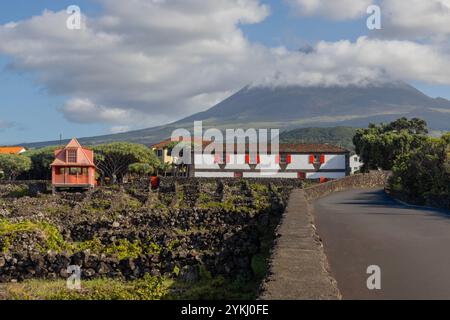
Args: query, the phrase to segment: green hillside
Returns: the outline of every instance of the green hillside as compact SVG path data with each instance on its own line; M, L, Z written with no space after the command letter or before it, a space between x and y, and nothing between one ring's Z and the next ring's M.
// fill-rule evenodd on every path
M280 136L280 142L285 143L297 143L301 142L306 143L327 143L335 145L341 146L350 150L354 150L354 146L352 140L354 135L356 131L356 128L348 127L342 127L320 128L315 127L311 128L302 128L284 132Z

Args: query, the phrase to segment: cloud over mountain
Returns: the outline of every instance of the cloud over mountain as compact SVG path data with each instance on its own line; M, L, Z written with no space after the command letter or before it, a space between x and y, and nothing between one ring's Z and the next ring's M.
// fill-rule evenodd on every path
M60 109L68 120L80 123L110 123L114 132L127 128L146 127L171 121L208 108L249 83L256 85L278 85L329 86L366 85L372 83L396 80L417 80L431 83L450 84L449 52L441 42L419 42L414 39L400 39L361 37L356 41L320 42L309 51L291 51L283 47L271 48L249 41L241 29L242 24L254 24L262 22L270 13L270 8L256 0L217 0L213 1L195 0L99 0L105 9L96 17L83 16L83 30L67 30L66 25L67 13L46 11L30 19L0 26L0 53L13 57L12 68L34 74L36 82L46 88L50 94L61 95L71 97ZM322 14L335 19L353 18L364 13L365 0L340 0L326 1L312 0L295 0L297 4L306 8L308 15ZM432 28L446 35L448 24L444 25L443 20L436 20ZM411 27L412 22L400 18L397 29ZM400 2L393 0L392 11L400 10ZM424 5L427 13L433 14L434 6ZM437 0L413 0L419 2L440 2ZM444 4L450 0L439 0Z

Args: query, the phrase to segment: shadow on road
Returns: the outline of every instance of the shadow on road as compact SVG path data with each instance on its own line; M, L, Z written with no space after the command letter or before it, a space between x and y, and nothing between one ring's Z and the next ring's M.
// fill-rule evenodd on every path
M342 201L337 204L344 205L351 205L365 207L369 207L392 208L399 209L412 210L413 212L407 213L403 211L398 213L388 213L384 212L376 213L369 213L372 214L401 215L415 214L414 212L427 213L442 216L440 217L450 218L450 211L443 209L425 207L408 205L403 204L385 193L383 189L376 189L378 190L373 190L359 193L359 194L350 200L346 201Z

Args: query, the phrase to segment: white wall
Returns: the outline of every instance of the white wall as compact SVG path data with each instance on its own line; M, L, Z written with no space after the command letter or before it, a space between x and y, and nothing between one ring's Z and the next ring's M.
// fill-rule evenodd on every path
M350 158L350 163L351 173L354 174L361 169L361 168L364 164L360 159L360 157L356 155L352 155Z
M320 179L321 177L331 179L340 179L345 177L347 173L343 172L316 172L314 173L307 173L306 177L308 178L306 179Z
M287 169L294 170L314 170L314 165L309 163L310 157L310 155L292 155L291 158L291 163L287 168Z
M194 157L195 168L198 169L211 169L220 170L220 166L219 165L214 163L214 156L212 155L199 155L195 154Z
M321 167L321 169L330 170L346 170L346 156L339 154L325 154L325 162ZM291 170L315 170L314 165L309 163L310 159L310 154L298 155L291 155L291 164L287 167ZM214 163L214 155L195 155L194 158L196 168L201 169L220 169L219 165ZM248 170L249 166L245 162L245 155L229 155L230 163L227 164L227 169L237 169ZM261 164L256 167L260 169L263 164L271 164L275 165L276 160L276 156L268 155L261 155Z
M321 167L321 169L327 170L342 169L346 169L346 156L344 155L325 155L325 162Z
M267 174L263 174L259 172L244 172L243 177L246 178L292 178L296 179L298 177L296 172L290 173L292 172L280 172L268 175Z
M195 172L195 177L198 178L234 178L234 173L232 172L222 172L219 171L215 172Z

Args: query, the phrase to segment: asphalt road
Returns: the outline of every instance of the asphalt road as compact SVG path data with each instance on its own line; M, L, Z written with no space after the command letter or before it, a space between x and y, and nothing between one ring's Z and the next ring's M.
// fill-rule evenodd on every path
M313 208L318 232L323 241L325 252L328 258L332 274L336 279L344 299L450 299L450 212L405 206L400 204L389 197L380 189L368 189L336 193L315 202ZM375 264L381 268L381 290L368 290L367 285L367 267Z

